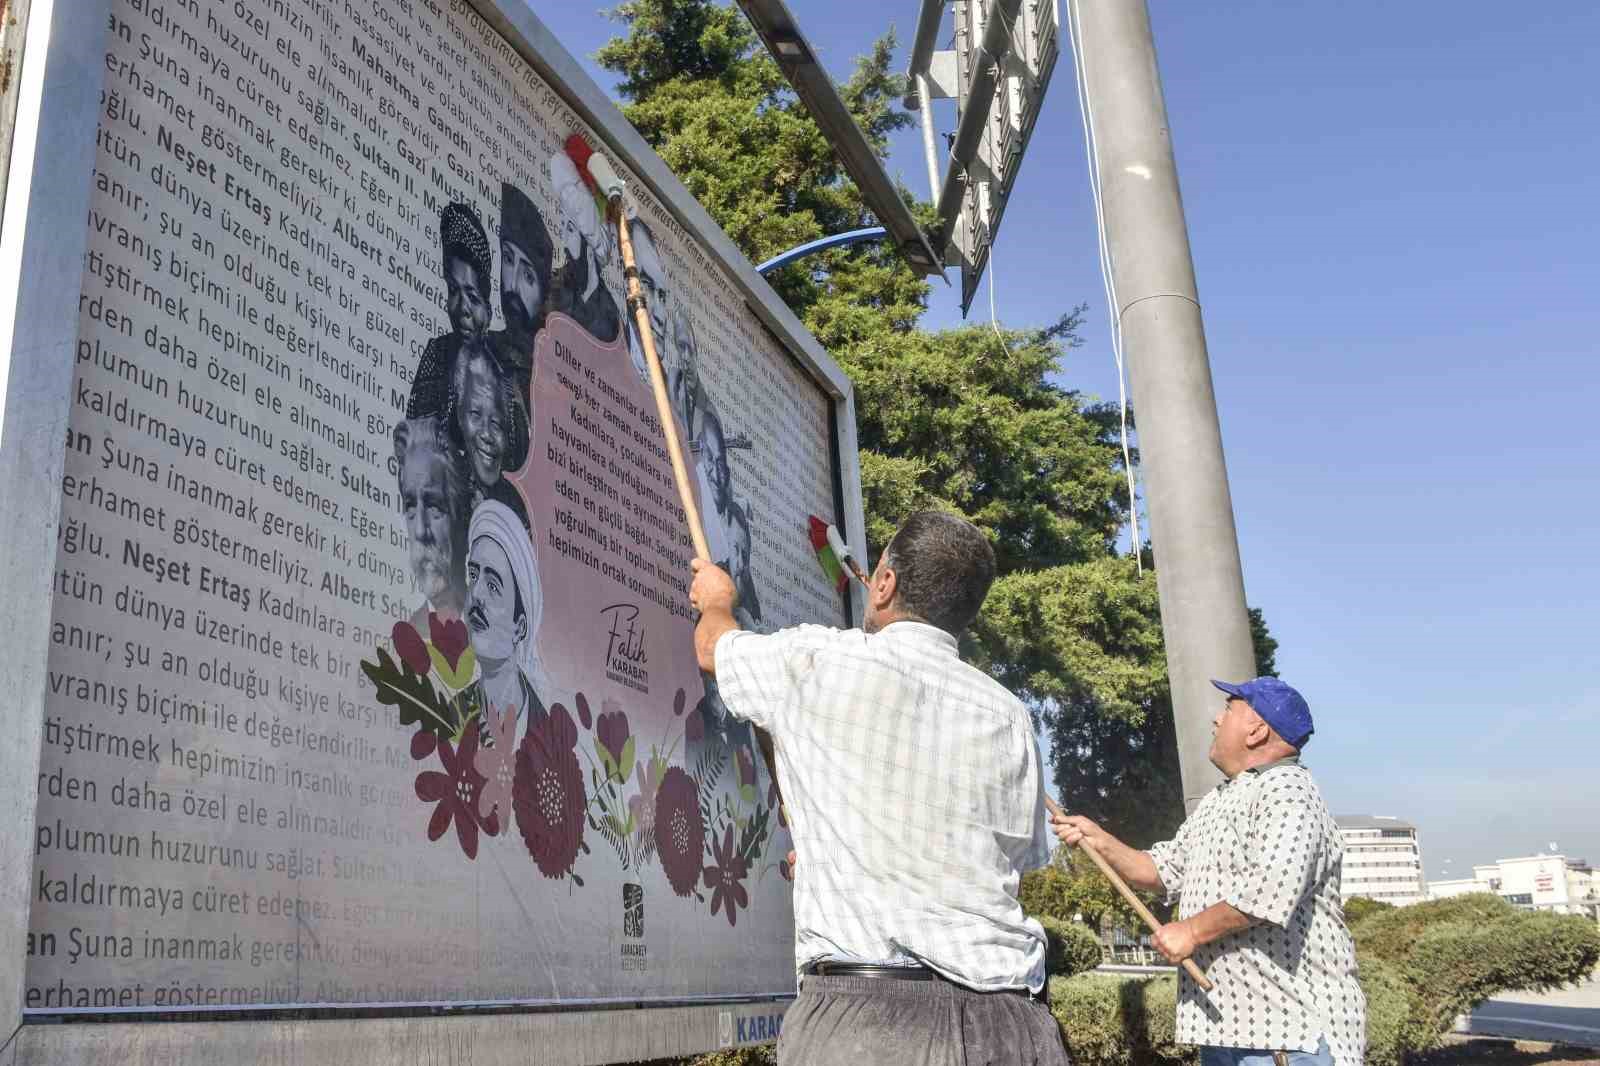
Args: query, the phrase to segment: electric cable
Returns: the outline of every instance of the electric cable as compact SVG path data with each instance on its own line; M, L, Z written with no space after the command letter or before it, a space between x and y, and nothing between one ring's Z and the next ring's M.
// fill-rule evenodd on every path
M1067 0L1069 37L1073 55L1091 190L1097 225L1100 265L1110 320L1112 350L1117 370L1119 395L1120 437L1130 501L1131 547L1136 563L1136 572L1142 575L1142 543L1139 531L1137 480L1128 439L1126 375L1121 328L1121 311L1118 302L1106 229L1098 164L1098 152L1093 132L1092 107L1085 70L1085 57L1081 43L1078 0Z

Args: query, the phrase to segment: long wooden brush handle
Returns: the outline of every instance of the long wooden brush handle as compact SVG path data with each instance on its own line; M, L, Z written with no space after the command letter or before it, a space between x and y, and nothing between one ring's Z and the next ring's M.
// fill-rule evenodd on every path
M1079 846L1130 906L1147 925L1152 933L1159 931L1162 924L1099 852L1085 840ZM1211 991L1215 986L1192 959L1185 958L1181 964L1185 971L1196 984L1205 991ZM1046 803L1053 813L1064 815L1064 811L1047 796Z
M639 281L630 229L620 196L611 200L616 219L627 287L627 300L648 365L658 416L662 424L676 484L697 557L713 562L690 482L663 369L656 349L649 314Z

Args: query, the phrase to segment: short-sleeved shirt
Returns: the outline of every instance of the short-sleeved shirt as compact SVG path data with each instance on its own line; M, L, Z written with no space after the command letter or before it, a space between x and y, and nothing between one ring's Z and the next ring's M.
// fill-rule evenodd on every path
M794 887L797 968L821 959L923 963L951 980L976 990L1043 988L1045 940L1041 925L1024 915L1016 895L1022 872L1047 863L1050 849L1039 752L1028 712L1018 699L984 673L960 660L955 637L933 626L900 620L873 634L806 625L767 635L731 631L719 640L714 653L718 686L730 712L768 731L773 738L791 833L799 856Z
M1182 1043L1239 1048L1315 1052L1320 1038L1326 1038L1337 1066L1361 1066L1365 1044L1365 998L1358 982L1353 941L1343 921L1340 885L1342 838L1308 770L1291 760L1241 774L1209 793L1172 839L1148 850L1167 893L1180 897L1179 918L1187 919L1222 901L1257 921L1247 929L1198 948L1193 958L1216 986L1204 993L1181 971L1176 1038Z

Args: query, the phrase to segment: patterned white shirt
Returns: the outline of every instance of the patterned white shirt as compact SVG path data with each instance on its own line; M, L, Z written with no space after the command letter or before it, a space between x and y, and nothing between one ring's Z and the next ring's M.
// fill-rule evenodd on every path
M1041 925L1024 915L1016 897L1021 874L1048 861L1050 846L1039 752L1028 713L1019 700L986 674L960 660L955 638L931 625L901 620L874 634L805 624L769 635L730 631L714 649L718 686L730 711L771 733L798 863L794 888L797 968L820 959L921 962L953 981L978 990L1043 988L1045 940Z
M1365 1044L1365 997L1359 985L1353 941L1343 921L1340 887L1342 838L1309 772L1295 760L1286 760L1226 780L1204 798L1173 839L1148 850L1167 892L1181 897L1179 916L1185 920L1222 901L1256 920L1256 925L1198 948L1193 958L1216 986L1205 994L1181 971L1176 1037L1180 1042L1221 1047L1314 1052L1325 1037L1337 1066L1362 1066Z

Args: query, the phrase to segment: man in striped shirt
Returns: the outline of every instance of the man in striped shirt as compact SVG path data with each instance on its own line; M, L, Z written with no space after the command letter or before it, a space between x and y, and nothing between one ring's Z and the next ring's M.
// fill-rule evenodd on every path
M1050 847L1039 753L1028 711L1011 693L958 656L958 636L976 617L994 576L994 554L984 534L961 518L929 511L912 516L892 538L871 578L862 630L843 631L807 624L764 636L740 631L734 619L735 585L721 569L698 560L690 601L702 614L695 636L701 668L714 673L729 711L771 734L799 862L795 878L796 964L802 976L799 998L787 1014L778 1053L785 1066L831 1063L1068 1063L1058 1027L1037 996L1044 984L1045 935L1038 923L1025 917L1016 897L1022 872L1046 863Z

